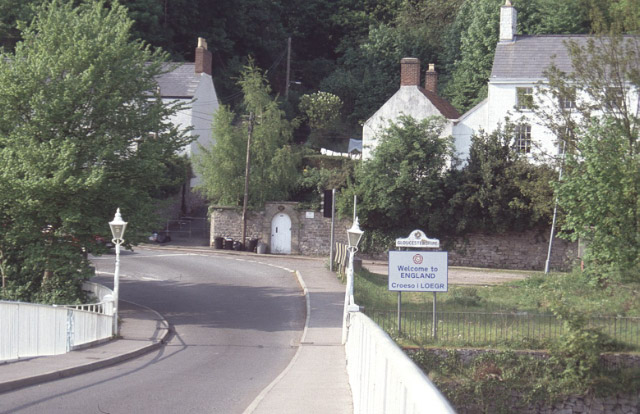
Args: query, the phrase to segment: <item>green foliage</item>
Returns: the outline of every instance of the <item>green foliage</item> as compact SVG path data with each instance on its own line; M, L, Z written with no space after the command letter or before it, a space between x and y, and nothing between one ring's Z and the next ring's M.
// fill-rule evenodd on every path
M459 208L457 225L459 231L502 232L509 230L522 230L548 224L552 210L553 192L550 183L555 177L556 173L546 165L534 165L513 148L513 125L509 124L505 127L497 130L490 134L481 133L473 136L467 164L463 167L459 182L459 188L452 201Z
M582 395L586 394L598 396L633 393L637 390L639 369L635 368L618 368L606 369L595 365L592 372L597 382L571 380L572 375L565 372L565 365L560 363L554 358L546 359L532 355L515 353L511 351L487 353L476 356L473 360L463 363L457 351L453 350L440 351L436 354L433 350L423 349L407 353L413 361L424 370L457 410L467 412L494 413L508 413L524 411L533 408L543 409L560 400L567 395Z
M322 162L311 162L311 159L307 158L303 160L306 165L298 179L294 193L291 199L302 203L301 207L312 209L318 209L320 206L321 195L324 190L335 189L339 192L343 188L353 179L354 168L355 162L349 158L340 159L341 163L337 166L324 166ZM335 163L335 157L327 157L327 158ZM311 166L317 163L317 167Z
M269 95L270 89L263 74L251 63L245 69L239 82L244 94L243 103L245 113L249 115L248 120L246 116L238 117L227 107L221 107L215 115L213 125L213 135L217 144L211 149L202 148L202 152L195 160L195 167L204 179L198 189L214 203L232 205L242 205L244 190L244 184L248 130L252 128L251 145L251 164L249 186L249 203L253 206L262 206L265 201L287 199L296 182L298 159L290 144L292 133L292 125L285 117L277 102Z
M391 235L399 232L403 235L416 228L423 228L431 234L438 234L445 226L443 208L446 202L442 184L442 176L453 153L451 138L440 138L444 125L443 119L434 117L419 121L407 116L403 116L385 130L380 138L380 143L374 152L372 159L364 161L356 171L355 191L358 196L358 215L363 229L374 230ZM346 212L350 210L351 197L342 197L341 211Z
M358 196L358 213L363 227L367 229L362 244L363 250L369 252L387 251L394 239L416 228L424 228L430 236L446 239L472 232L504 232L538 228L549 224L553 207L553 192L550 184L558 175L550 166L534 164L513 149L513 128L511 124L490 134L478 134L473 137L468 161L462 169L450 168L450 164L455 165L450 139L440 137L442 123L434 118L418 122L409 117L401 117L397 124L393 124L380 136L381 142L371 160L365 161L356 171L354 185L342 191L339 204L340 210L345 215L352 210L353 194Z
M342 152L347 150L342 144L348 142L349 133L345 133L345 126L341 119L341 108L343 104L340 98L336 95L326 92L317 92L315 93L302 95L299 102L299 108L307 122L310 131L307 141L307 146L314 148L327 148L336 151Z
M573 240L579 239L587 244L586 266L596 279L611 277L637 278L637 273L640 268L640 162L638 147L639 118L635 107L631 105L632 97L640 84L638 39L614 34L589 41L585 46L569 44L574 71L568 75L553 68L548 72L549 88L543 92L556 99L576 98L576 112L570 116L560 109L539 113L552 130L570 132L562 135L568 147L564 177L556 186L560 206L567 216L563 226L563 236Z
M342 106L342 102L339 97L327 92L317 92L312 94L304 95L300 98L300 102L299 106L301 111L306 115L311 128L325 129L330 127L337 122L340 116L340 111Z
M428 44L431 40L426 36L424 26L416 27L386 24L379 24L370 27L367 39L346 49L343 56L338 60L339 67L321 82L321 89L329 91L339 96L343 101L346 114L349 120L355 124L361 124L367 119L398 89L400 82L400 60L404 57L411 56L419 58L423 62L435 62L435 50Z
M449 98L451 103L462 113L484 99L487 94L487 83L492 65L494 52L499 36L499 12L502 0L468 0L461 8L461 15L456 27L460 27L461 32L452 36L459 36L459 47L460 53L459 58L454 61L452 76L443 93ZM454 39L450 41L452 47L456 47L458 43Z
M154 196L170 192L176 178L173 167L178 162L174 155L187 143L187 137L166 122L180 107L166 104L148 92L156 89L154 78L159 74L164 55L128 38L131 25L124 8L115 4L108 8L101 2L83 3L75 9L71 2L51 1L38 8L34 20L22 32L14 53L3 54L0 58L0 248L7 288L2 296L15 299L48 301L81 298L80 282L92 274L85 253L100 253L105 248L95 243L95 236L110 233L107 224L118 206L129 223L128 242L135 242L154 226Z
M474 287L464 287L452 286L449 291L449 294L447 298L447 301L453 304L465 307L474 306L479 306L482 299L478 294L478 289Z
M562 1L552 0L535 0L519 1L515 0L514 5L518 12L519 32L532 35L541 34L576 34L589 33L591 24L589 17L590 5L590 0L566 0Z

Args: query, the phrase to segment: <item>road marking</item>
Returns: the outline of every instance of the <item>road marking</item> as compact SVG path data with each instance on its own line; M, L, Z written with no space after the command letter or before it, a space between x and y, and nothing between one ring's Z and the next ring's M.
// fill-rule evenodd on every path
M134 258L149 258L164 257L187 256L201 256L200 254L190 253L178 253L174 254L140 255L134 255L132 256L126 255L126 260ZM90 261L97 260L109 260L113 261L116 259L113 257L106 257L102 256L100 257L92 257Z

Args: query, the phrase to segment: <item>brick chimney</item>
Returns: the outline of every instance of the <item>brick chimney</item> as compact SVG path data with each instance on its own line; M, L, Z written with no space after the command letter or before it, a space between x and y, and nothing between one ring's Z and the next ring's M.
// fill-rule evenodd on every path
M430 63L428 69L425 74L425 89L434 93L437 94L437 83L438 75L435 69L435 65L432 63Z
M403 58L401 61L401 86L419 86L420 82L420 61L416 58Z
M515 40L517 21L517 11L512 5L510 0L506 0L505 5L501 6L500 15L500 21L499 42L511 42Z
M204 38L198 37L198 45L195 52L195 74L205 73L212 76L212 56L211 52L207 48L207 43Z

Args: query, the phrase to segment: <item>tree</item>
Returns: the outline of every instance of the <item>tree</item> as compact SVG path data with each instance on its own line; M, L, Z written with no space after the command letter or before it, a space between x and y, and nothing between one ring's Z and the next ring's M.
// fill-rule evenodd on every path
M443 55L450 78L445 87L443 93L460 112L464 112L484 99L487 95L487 84L492 66L495 49L499 36L500 7L504 4L504 0L466 0L460 8L444 39L445 48ZM563 34L588 32L590 22L587 17L588 5L589 0L535 0L519 1L512 1L518 12L518 34Z
M166 105L152 92L156 90L155 78L160 72L164 55L129 37L132 21L128 19L124 8L116 4L107 9L102 2L83 3L75 9L71 2L55 0L37 8L34 21L20 33L23 40L16 45L15 52L0 56L0 257L7 284L2 296L20 300L67 301L80 297L80 282L93 274L85 254L104 251L96 242L96 235L110 236L107 224L118 206L129 223L128 242L139 240L154 224L154 195L173 179L165 173L173 164L176 154L187 142L187 138L166 120L180 108Z
M513 136L514 125L508 124L503 128L499 129L490 134L482 133L473 136L467 164L462 169L458 191L452 199L452 203L459 211L457 215L457 230L461 232L493 232L520 231L549 223L552 209L553 191L550 184L555 175L553 169L545 165L534 165L514 149Z
M451 137L445 138L440 137L444 127L444 119L437 117L432 117L419 121L407 116L401 116L382 133L379 144L370 160L365 160L356 171L355 185L350 191L358 195L358 215L363 228L392 236L407 233L416 228L422 228L430 234L439 235L446 224L446 198L444 192L442 178L453 155L453 142ZM347 213L350 209L343 201L341 207L342 213ZM341 199L351 200L349 196Z
M202 175L203 181L199 188L202 193L217 204L240 205L243 199L246 156L249 124L252 123L250 183L249 192L249 203L254 206L262 206L265 201L286 199L296 180L297 157L290 145L293 129L291 123L285 119L284 113L278 106L278 102L270 96L270 89L264 75L251 61L243 72L239 82L243 92L244 116L238 116L228 107L220 107L214 118L214 137L217 145L210 149L202 149L202 153L195 161L196 170ZM246 118L250 114L255 115L255 121Z
M461 30L459 43L460 57L454 61L451 81L447 84L444 95L450 98L451 103L459 110L463 112L472 107L487 96L487 84L493 60L493 56L499 35L499 12L502 0L477 0L471 1L467 0L460 10L460 16L453 25ZM458 43L450 39L451 47L455 47Z
M553 67L548 73L549 85L539 90L555 101L574 100L573 112L569 113L563 108L539 114L567 145L565 174L556 187L560 206L567 216L563 226L563 237L588 243L586 260L598 278L619 275L636 278L640 266L640 151L638 137L640 123L637 102L640 85L640 39L636 36L621 36L620 29L631 28L637 30L637 21L629 21L625 17L638 13L638 1L616 3L611 15L619 14L609 33L592 38L585 44L568 43L573 69L572 73L564 73ZM626 12L618 7L630 7Z

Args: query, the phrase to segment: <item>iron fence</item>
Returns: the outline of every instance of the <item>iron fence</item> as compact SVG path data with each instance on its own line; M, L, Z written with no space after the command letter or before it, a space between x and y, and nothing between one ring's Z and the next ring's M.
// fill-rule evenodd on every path
M543 348L556 341L565 333L564 323L553 315L521 312L515 313L446 312L437 312L437 342L460 346L498 346L502 344L518 345L528 349ZM432 333L433 322L432 311L401 311L401 332L398 332L398 311L386 311L366 310L366 314L390 335L408 340L417 344L435 343ZM620 347L631 350L640 349L640 317L615 317L596 317L587 319L587 328L596 329L610 338Z
M164 231L173 238L208 238L210 229L208 218L186 217L176 220L167 220Z

